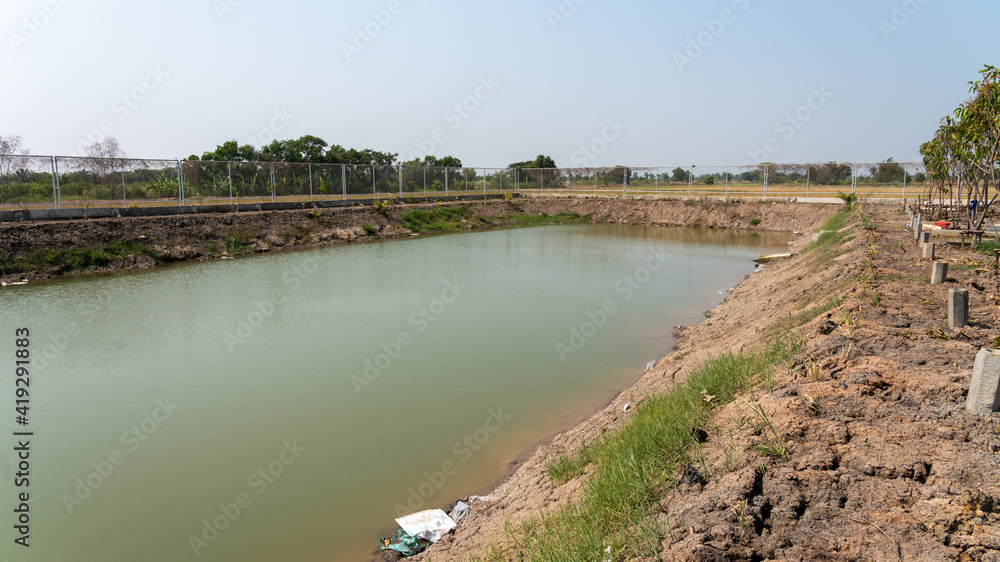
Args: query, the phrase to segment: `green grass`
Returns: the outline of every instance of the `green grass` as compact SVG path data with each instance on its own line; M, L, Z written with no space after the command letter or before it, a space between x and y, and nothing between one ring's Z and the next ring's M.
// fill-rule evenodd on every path
M574 212L551 215L544 213L536 215L518 214L496 217L492 220L479 215L473 217L466 205L451 207L440 207L428 210L420 209L414 209L403 212L400 216L404 227L415 232L452 232L462 230L464 226L463 220L474 220L488 224L505 224L523 226L545 224L561 224L583 222L590 222L591 217Z
M505 221L511 223L519 225L554 224L560 224L582 222L590 222L592 218L588 215L585 216L575 212L565 213L555 215L550 215L543 213L536 215L512 215L504 217Z
M154 250L150 246L136 238L129 238L112 241L103 247L91 246L61 250L37 247L32 249L27 256L22 258L0 257L0 275L17 275L35 272L42 273L66 273L89 270L106 266L133 256L143 256L157 262L162 261L162 254Z
M789 336L775 339L767 348L741 354L725 354L707 362L694 372L687 383L668 393L649 397L636 408L634 416L626 425L595 444L586 446L576 455L559 459L548 468L548 475L557 483L580 474L591 464L594 471L584 484L584 497L579 504L561 509L530 524L507 530L510 545L504 550L496 547L485 555L485 560L504 560L508 559L557 561L602 560L609 558L605 549L610 548L614 560L657 556L664 531L656 524L661 493L673 486L674 479L695 445L693 429L702 427L708 420L713 409L729 402L738 394L773 376L772 369L799 351L801 343ZM700 395L703 389L717 398L707 404Z
M375 236L377 233L377 229L374 227L368 224L364 224L362 227L363 231L365 232L366 236Z
M401 217L404 227L415 232L440 231L456 231L462 228L462 219L469 217L470 212L465 205L451 207L438 207L430 210L414 209L403 212Z
M225 237L226 252L234 256L251 251L249 244L253 242L261 233L261 228L254 226L247 227L238 227L230 228Z
M249 246L243 243L240 238L234 235L227 235L225 238L226 252L231 255L238 255L246 252L250 250Z
M985 241L982 241L974 246L973 249L978 252L988 255L993 256L994 254L994 250L1000 249L1000 244L995 240L989 240Z
M562 483L582 474L585 468L594 460L593 449L585 443L575 455L570 457L562 456L556 461L552 463L547 467L546 471L551 480L556 483Z
M854 239L853 235L848 237L848 230L840 232L849 222L855 214L852 208L844 208L828 220L819 230L824 232L816 241L812 242L803 251L815 253L817 266L822 266L827 264L837 257L845 252L841 245Z
M775 333L781 333L804 325L823 314L840 306L843 302L841 297L837 296L830 299L823 303L801 311L797 313L779 320L775 325L773 329Z
M203 252L209 255L218 255L218 243L214 242L207 242L203 244Z

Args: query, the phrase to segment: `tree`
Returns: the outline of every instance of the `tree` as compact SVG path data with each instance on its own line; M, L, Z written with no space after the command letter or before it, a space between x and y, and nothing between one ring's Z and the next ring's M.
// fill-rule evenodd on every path
M631 169L620 165L610 169L607 169L597 174L603 186L614 185L625 185L631 183Z
M105 184L109 190L108 196L112 197L116 188L120 187L118 174L123 173L127 164L125 151L121 147L119 141L114 137L107 137L86 146L86 156L83 161L85 167L94 177L94 182L98 184Z
M254 161L259 161L261 158L260 154L254 146L250 145L239 145L236 140L231 140L217 146L215 150L203 153L201 160L206 161L232 161L236 162L245 161L249 162Z
M853 171L852 167L847 164L839 164L835 162L830 162L820 166L809 166L809 173L811 182L815 184L826 185L838 185L851 179Z
M462 168L463 166L461 160L456 157L451 156L447 156L440 158L428 155L423 158L423 160L417 159L401 163L404 165L414 167L431 167L454 168Z
M1000 185L1000 69L987 65L980 73L982 79L970 83L970 91L974 97L960 105L952 114L944 118L934 138L921 146L925 166L941 192L950 191L957 179L967 198L978 202L978 209L970 221L970 228L980 230L991 205L996 199ZM964 195L961 188L957 194L960 201Z
M13 174L18 170L26 167L26 156L30 154L30 150L23 147L23 139L17 134L5 135L0 134L0 182L9 181Z
M899 164L893 162L893 157L869 169L873 180L877 183L901 183L907 175L903 167Z
M557 168L557 167L554 161L550 156L542 155L538 155L534 160L512 163L507 167L511 169L546 169Z
M689 179L688 171L683 168L680 167L673 169L672 174L671 181L678 183L687 183Z

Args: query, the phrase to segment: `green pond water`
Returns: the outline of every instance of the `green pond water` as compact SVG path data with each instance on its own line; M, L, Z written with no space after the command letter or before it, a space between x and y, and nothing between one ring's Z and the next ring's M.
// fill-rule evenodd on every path
M537 442L592 413L641 374L646 363L670 352L672 328L696 322L754 268L753 258L783 247L786 236L621 225L566 225L429 237L159 268L149 272L85 277L0 289L0 426L6 434L0 454L0 559L15 561L355 561L373 552L380 537L395 534L395 517L482 492L506 473L510 462ZM30 329L30 408L26 427L15 423L15 329ZM28 493L30 549L15 544L21 493ZM30 441L28 486L17 486L22 440Z

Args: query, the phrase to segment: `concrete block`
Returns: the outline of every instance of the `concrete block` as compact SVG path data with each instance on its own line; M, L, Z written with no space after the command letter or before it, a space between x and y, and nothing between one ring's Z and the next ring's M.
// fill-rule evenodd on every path
M947 262L935 261L932 265L931 285L939 285L944 283L947 278L948 266Z
M970 388L966 403L966 410L985 415L1000 411L1000 350L993 350L981 349L976 356Z
M918 245L923 246L930 242L930 233L926 232L921 232L918 237Z
M917 214L913 222L914 234L915 238L919 238L920 234L922 231L922 216L919 214Z
M928 243L923 246L923 252L922 257L925 259L935 260L935 243Z
M968 325L969 311L969 291L966 289L950 289L948 293L948 320L950 329L962 329Z

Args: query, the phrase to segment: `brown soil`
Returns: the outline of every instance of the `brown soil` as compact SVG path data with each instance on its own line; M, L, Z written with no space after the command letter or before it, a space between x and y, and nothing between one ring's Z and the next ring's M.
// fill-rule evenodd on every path
M980 416L964 411L975 353L982 347L992 348L999 333L1000 280L991 259L937 239L938 257L952 265L945 285L929 285L930 261L922 260L903 212L897 208L864 208L878 226L873 235L855 221L853 236L830 261L817 260L817 252L803 253L749 277L704 322L678 330L675 351L594 416L534 449L508 478L483 497L472 497L472 515L453 533L414 560L464 560L506 540L505 530L580 498L585 476L556 486L545 476L546 465L623 422L635 409L623 413L623 406L674 386L710 356L760 346L775 334L774 326L790 327L806 341L795 361L778 372L772 385L745 396L747 402L758 402L791 451L786 459L778 459L753 449L769 436L744 400L717 409L701 454L709 479L704 485L680 484L663 494L658 517L667 538L660 544L660 560L923 560L1000 561L1000 416ZM949 288L969 288L971 326L954 332L947 327L946 296ZM797 327L796 315L837 297L841 304ZM808 231L822 221L809 212L799 223L790 218L787 228ZM800 253L812 238L802 234L791 248ZM826 336L819 328L826 321L836 325ZM878 303L865 288L877 290Z
M434 204L391 206L385 214L376 213L369 207L328 208L317 211L310 210L226 213L157 217L101 219L52 222L26 222L0 223L0 258L25 258L38 248L60 250L101 248L113 241L135 239L162 255L162 262L216 259L226 251L226 237L234 237L252 253L276 251L339 244L383 238L409 237L414 234L402 226L401 213L414 208L432 209ZM510 215L545 213L549 215L572 212L593 216L595 221L753 229L774 231L793 230L803 207L788 203L729 203L547 198L519 198L510 203L499 200L448 204L468 206L470 217L482 217L489 221L465 220L461 226L466 231L515 224ZM87 272L150 268L158 262L145 255L133 255ZM8 282L22 278L41 279L76 273L57 266L42 268L27 274L0 275L0 280ZM807 206L812 214L826 212L819 206ZM366 225L376 230L370 235L363 230ZM752 226L753 218L761 222Z

